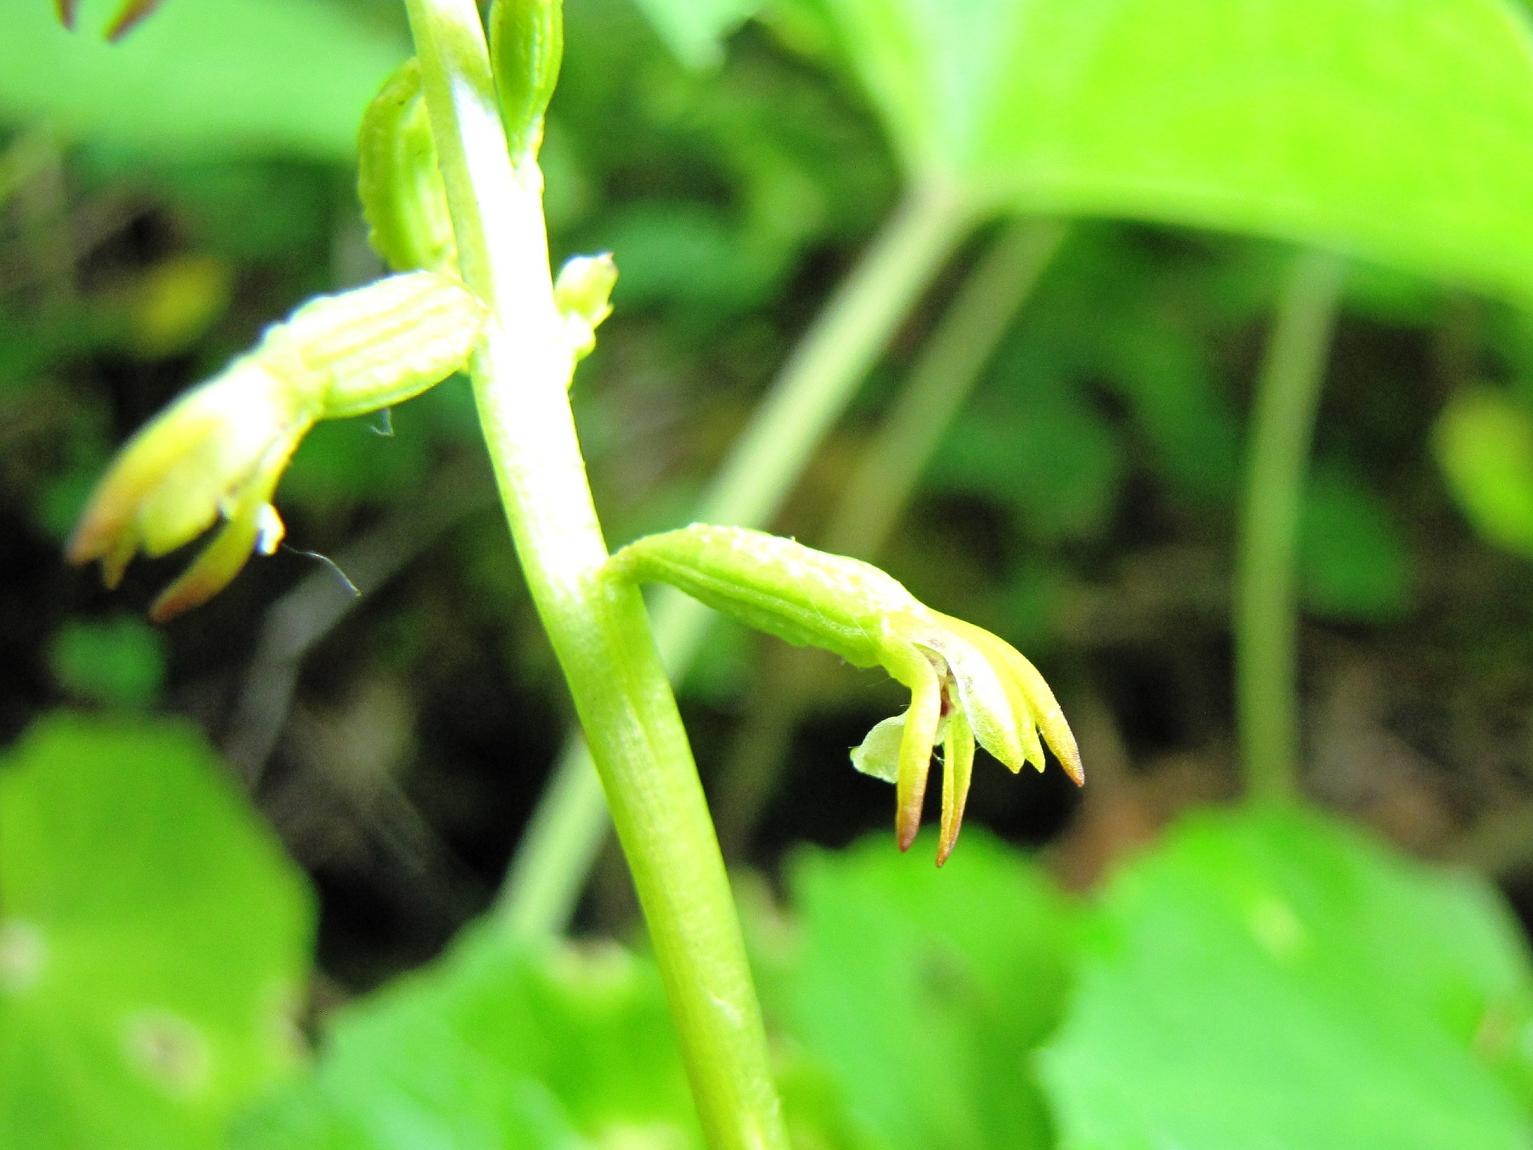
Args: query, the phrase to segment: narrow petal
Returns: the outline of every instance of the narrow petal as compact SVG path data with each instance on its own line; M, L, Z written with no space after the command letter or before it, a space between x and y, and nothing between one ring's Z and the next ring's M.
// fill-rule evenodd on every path
M134 531L122 531L116 537L108 551L100 555L103 585L109 590L115 590L120 584L126 569L139 546L140 540Z
M226 522L188 568L156 598L149 611L149 618L156 623L164 623L173 617L208 601L231 582L249 559L261 530L255 517L249 515Z
M1006 658L1013 675L1026 694L1044 739L1059 761L1066 774L1080 787L1085 783L1084 770L1076 740L1052 691L1043 677L1029 660L1008 645Z
M1038 737L1033 707L1022 683L1016 679L1009 657L1016 651L998 636L963 620L934 611L937 629L919 641L940 651L949 664L977 743L1015 773L1026 761L1042 772L1046 761Z
M888 668L895 677L912 688L912 703L907 715L900 750L897 789L896 841L902 851L908 849L918 833L933 750L941 717L941 682L928 660L914 646L897 653Z
M1031 726L1031 717L1021 692L1008 683L1005 668L992 657L984 641L995 639L989 633L934 612L936 624L929 632L914 639L917 644L940 655L957 690L957 701L966 713L973 733L984 747L1013 771L1019 770L1026 752L1022 733Z
M156 420L164 434L185 428L182 435L163 434L166 447L175 446L178 454L163 468L154 487L143 496L138 513L145 555L158 556L179 548L215 523L229 501L242 502L249 485L264 482L271 467L282 468L312 423L311 418L292 409L282 380L248 363L241 368L232 368L187 396Z
M161 623L212 598L231 582L258 548L265 555L274 551L284 532L281 521L268 499L276 484L277 473L260 487L250 492L241 504L231 512L228 520L185 572L160 594L150 608L149 617L153 622Z
M130 441L95 488L66 546L66 557L70 563L78 565L118 553L124 545L124 538L131 536L134 551L141 541L136 525L141 506L174 463L183 445L148 434L151 423Z
M970 786L975 749L973 733L963 713L959 711L948 716L944 749L941 829L936 862L940 868L947 860L956 844L960 829Z
M66 546L66 559L77 565L103 558L106 582L112 586L135 549L156 557L183 546L216 522L225 499L242 497L242 488L261 477L263 465L289 456L309 424L288 409L280 381L247 361L238 361L214 379L188 392L135 433L98 484Z

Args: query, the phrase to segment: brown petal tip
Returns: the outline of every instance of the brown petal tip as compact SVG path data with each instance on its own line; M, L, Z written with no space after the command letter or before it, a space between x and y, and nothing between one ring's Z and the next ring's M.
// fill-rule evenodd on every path
M107 30L106 36L109 41L116 42L120 40L159 6L162 0L134 0L123 8Z
M1083 767L1077 747L1071 739L1070 745L1064 748L1057 746L1053 747L1062 767L1069 778L1079 787L1083 787L1086 781Z
M1056 708L1039 723L1045 740L1066 773L1077 786L1085 786L1085 774L1077 742L1072 731L1060 710Z
M939 869L943 867L947 861L956 845L956 834L953 840L940 843L936 856L936 865Z

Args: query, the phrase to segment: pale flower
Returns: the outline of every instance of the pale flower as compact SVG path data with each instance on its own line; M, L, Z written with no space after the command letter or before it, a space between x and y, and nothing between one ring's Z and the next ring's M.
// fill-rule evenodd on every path
M67 558L78 565L100 559L106 586L116 587L135 552L157 558L190 542L222 518L223 526L192 564L151 606L150 617L159 622L206 601L230 582L254 552L272 554L285 532L271 499L296 446L317 420L365 414L415 396L462 366L477 345L485 317L485 307L456 280L432 272L412 272L306 303L285 322L268 329L255 349L175 402L134 436L97 487L66 547Z
M314 421L314 415L295 402L287 383L248 358L184 396L139 432L122 451L94 493L68 543L65 556L76 565L100 559L105 586L115 589L135 552L158 558L190 542L222 518L223 526L188 569L155 600L149 616L159 622L208 600L233 579L254 551L271 555L285 531L270 498L293 452Z
M911 705L904 713L877 724L851 756L855 768L897 785L897 844L907 850L917 835L932 757L939 744L943 749L943 784L938 866L945 862L957 840L970 784L976 742L1015 773L1026 762L1043 771L1045 742L1070 778L1080 786L1085 778L1076 741L1049 686L1029 661L999 636L925 606L888 574L860 560L820 552L788 539L740 527L697 525L642 538L615 553L608 566L613 577L672 584L715 609L796 644L821 647L860 667L879 665L912 691Z

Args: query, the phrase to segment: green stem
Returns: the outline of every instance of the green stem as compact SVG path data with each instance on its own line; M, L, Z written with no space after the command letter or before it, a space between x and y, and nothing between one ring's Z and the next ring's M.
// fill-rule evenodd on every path
M769 1070L763 1029L723 864L687 741L637 593L613 586L601 577L607 553L590 495L566 391L574 363L554 305L541 198L541 176L534 163L512 164L501 128L480 17L474 0L406 0L465 278L492 310L485 340L472 366L475 394L502 501L533 599L560 662L588 737L646 918L709 1145L721 1148L786 1147L786 1136Z
M915 187L803 337L697 510L697 520L749 526L763 526L774 515L813 452L846 405L897 327L935 276L970 220L955 194L945 186L923 185ZM535 936L557 933L568 920L605 835L607 822L587 751L578 740L568 741L510 870L496 910L508 930ZM667 588L654 597L654 631L666 664L674 676L683 675L698 652L710 621L705 607Z
M1248 795L1256 801L1286 801L1296 797L1299 754L1299 706L1297 686L1297 555L1299 515L1319 396L1342 277L1342 266L1334 256L1307 252L1296 259L1281 296L1257 388L1251 428L1244 505L1242 509L1236 577L1235 655L1238 726Z

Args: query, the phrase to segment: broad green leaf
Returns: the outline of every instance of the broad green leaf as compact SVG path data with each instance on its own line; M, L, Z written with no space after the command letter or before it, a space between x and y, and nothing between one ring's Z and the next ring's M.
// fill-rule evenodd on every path
M56 716L37 724L0 763L0 1143L7 1146L173 1150L218 1146L230 1114L295 1067L299 1044L295 1017L307 972L312 909L306 887L269 832L256 822L201 739L182 726Z
M635 0L678 60L692 68L699 69L718 65L723 57L723 40L741 24L763 6L764 0Z
M1036 1045L1057 1021L1063 1004L1072 939L1070 911L1042 871L972 827L941 873L915 852L900 856L882 836L837 854L813 850L799 855L790 867L789 892L798 916L796 939L785 954L759 961L767 1017L783 1028L806 1061L820 1066L838 1086L846 1112L865 1146L925 1150L1023 1150L1050 1145L1050 1124L1029 1063Z
M658 976L651 965L614 948L596 951L530 949L489 929L465 937L442 961L343 1011L329 1026L315 1074L248 1114L235 1133L236 1150L488 1150L635 1146L663 1150L689 1150L702 1145Z
M1276 810L1201 814L1186 820L1149 854L1131 864L1110 884L1090 938L1067 1021L1042 1062L1066 1148L1222 1150L1256 1145L1324 1150L1526 1147L1533 1132L1527 1089L1533 1048L1533 976L1518 928L1491 888L1476 879L1424 867L1315 814Z
M1461 391L1452 398L1439 417L1433 432L1434 451L1451 493L1479 533L1494 544L1533 560L1533 412L1512 396L1484 387Z
M97 33L117 6L114 2L82 3L76 33L60 27L52 4L39 0L14 0L0 8L0 125L48 121L68 138L109 142L160 155L225 155L243 153L302 156L333 162L349 162L355 154L358 124L369 99L407 53L399 19L326 0L183 0L165 5L117 44L105 42Z
M930 0L803 0L823 14L826 31L864 87L913 179L957 183L981 211L1019 210L1135 217L1257 233L1331 246L1434 275L1527 296L1533 293L1533 227L1524 206L1533 200L1533 61L1526 12L1508 0Z

